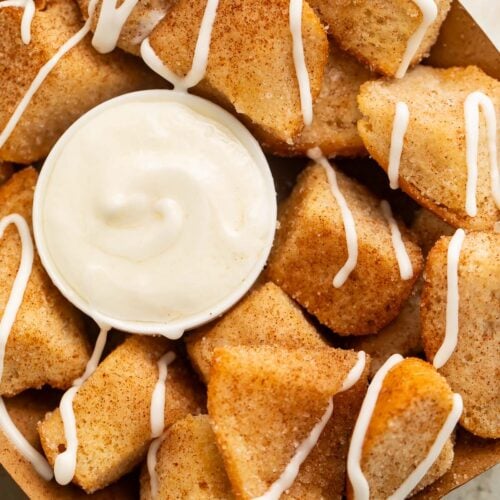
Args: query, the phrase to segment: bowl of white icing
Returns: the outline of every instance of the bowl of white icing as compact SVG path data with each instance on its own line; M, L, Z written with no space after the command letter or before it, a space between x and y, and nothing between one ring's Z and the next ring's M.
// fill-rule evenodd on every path
M130 333L159 334L174 338L219 316L238 301L250 288L264 267L273 241L276 222L276 199L273 181L266 158L257 142L240 122L217 105L189 94L166 90L149 90L124 95L97 106L74 123L58 141L45 162L36 188L33 211L34 234L41 260L52 280L67 299L98 322Z

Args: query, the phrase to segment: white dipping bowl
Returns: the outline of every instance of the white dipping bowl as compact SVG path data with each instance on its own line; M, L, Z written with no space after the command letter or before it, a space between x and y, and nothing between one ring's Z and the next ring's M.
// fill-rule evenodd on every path
M43 265L55 285L66 298L79 309L99 323L130 333L151 335L158 334L174 339L180 338L184 332L207 323L222 314L240 300L253 284L261 272L267 260L274 239L277 212L275 188L269 166L260 146L250 133L236 118L220 107L204 99L191 95L168 90L150 90L126 94L103 103L85 114L70 127L57 142L44 164L35 191L33 211L33 223L36 245ZM228 295L207 310L165 322L122 319L109 316L91 306L87 300L82 297L60 270L49 251L50 247L44 226L45 222L44 210L47 192L51 177L60 156L68 143L79 131L81 127L93 121L100 113L126 103L160 102L178 103L205 117L218 123L230 131L248 153L259 170L263 180L264 199L268 201L269 213L265 223L266 233L264 246L257 256L249 273Z

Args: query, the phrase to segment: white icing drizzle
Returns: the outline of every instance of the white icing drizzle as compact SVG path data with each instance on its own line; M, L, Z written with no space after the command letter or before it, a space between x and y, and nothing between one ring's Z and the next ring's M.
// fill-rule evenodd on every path
M394 354L387 360L377 372L373 378L369 386L361 407L359 415L354 428L348 453L347 464L347 468L348 476L352 486L355 500L369 500L369 485L361 469L360 464L364 439L384 380L387 373L396 365L403 361L403 357L398 354Z
M33 96L43 83L45 79L63 56L79 43L87 34L90 30L91 21L97 0L91 0L89 6L89 18L81 29L66 41L49 60L41 68L32 82L21 100L18 104L2 132L0 134L0 149L6 143L30 102Z
M433 364L436 369L443 367L447 362L453 353L456 347L458 339L459 323L459 300L458 277L458 269L461 249L465 238L465 233L463 229L458 229L449 242L447 254L447 292L446 315L445 336L442 344L434 357Z
M346 201L338 185L335 171L329 162L322 153L319 147L315 147L308 151L308 156L314 161L324 168L327 176L331 191L341 211L346 237L348 258L344 265L338 272L333 280L333 285L336 289L342 287L357 264L358 254L358 242L355 223L352 213L348 206Z
M34 0L5 0L0 2L0 9L10 7L23 8L24 10L21 22L21 37L23 44L28 45L31 41L31 26L35 13L36 9Z
M159 377L152 394L150 413L151 431L152 438L158 438L163 432L165 427L164 418L166 383L168 369L168 365L172 363L176 358L176 353L169 351L159 359L158 364Z
M55 480L62 485L66 485L71 482L75 474L77 458L78 442L76 423L73 407L73 400L82 385L94 372L97 367L106 343L108 333L110 329L107 325L100 325L100 332L95 345L92 355L87 364L84 374L73 382L73 386L65 392L60 402L60 414L63 422L66 445L66 450L58 455L55 460L54 469Z
M292 486L299 472L301 466L312 450L317 443L326 425L331 417L333 410L333 397L329 400L327 408L320 420L314 427L308 437L298 446L294 455L282 474L270 487L265 494L254 499L255 500L278 500L284 492ZM358 382L362 375L365 367L366 359L366 353L360 350L357 361L348 374L344 381L339 393L349 390Z
M426 456L392 495L390 495L388 500L403 500L410 495L413 490L419 483L435 462L439 456L447 440L453 431L463 411L463 402L460 394L453 394L453 399L452 408L439 432L428 453Z
M120 35L124 25L132 11L137 4L139 0L124 0L121 5L117 7L118 0L103 0L92 40L93 47L99 52L104 54L113 51L116 47Z
M406 49L399 67L395 75L396 78L400 78L404 77L410 65L413 58L417 52L424 38L428 28L435 20L438 14L438 9L434 0L413 0L420 10L422 14L422 22L414 33L409 39L407 44Z
M150 412L151 430L151 434L152 438L156 438L152 442L149 448L147 456L147 466L150 479L150 486L151 496L154 500L158 494L158 476L156 471L157 457L157 453L160 446L164 439L163 433L165 429L164 415L165 409L166 382L168 370L168 365L172 363L176 358L176 353L169 351L159 359L158 366L159 376L152 395Z
M469 216L473 217L477 215L477 209L476 194L478 175L478 154L479 132L479 107L483 112L487 127L487 134L488 148L490 163L490 173L492 194L496 206L500 209L500 183L497 158L497 145L496 141L497 127L495 108L491 99L482 92L477 91L469 94L465 100L464 107L466 142L467 183L466 188L466 212Z
M299 87L302 114L304 123L307 126L311 125L313 118L313 106L309 75L306 64L305 59L304 47L302 33L302 22L303 0L290 0L289 9L289 21L293 44L293 57L297 80Z
M393 216L390 204L385 200L381 200L380 207L382 212L390 228L393 245L399 268L400 274L402 280L410 280L413 276L413 267L405 246L397 223Z
M388 175L391 189L397 189L399 186L399 171L405 135L409 124L409 109L405 102L397 102L396 105L392 131L389 158Z
M5 351L8 339L24 296L32 270L34 255L34 247L28 224L24 218L17 214L12 214L0 220L0 239L2 238L5 230L10 224L15 225L19 233L21 241L21 255L20 264L7 303L0 320L0 380L2 379L4 367ZM44 457L25 439L11 419L4 404L3 398L0 397L0 428L10 442L23 457L30 462L38 473L47 481L53 478L52 470Z
M208 62L209 52L211 40L211 35L217 12L219 0L208 0L206 6L202 20L195 49L191 68L185 77L180 77L168 69L154 51L149 42L149 37L145 38L141 44L141 55L145 63L154 71L168 81L173 84L175 90L185 92L190 88L195 86L204 78Z

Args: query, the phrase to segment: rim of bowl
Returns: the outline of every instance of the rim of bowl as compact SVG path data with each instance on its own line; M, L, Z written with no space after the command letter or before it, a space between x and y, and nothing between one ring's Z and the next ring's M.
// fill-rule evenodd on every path
M240 121L223 108L207 100L190 94L163 89L132 92L113 98L95 107L83 115L67 129L57 142L44 162L35 190L33 206L33 228L36 246L43 266L55 285L66 299L97 322L128 333L151 335L159 334L174 339L180 338L185 331L201 326L217 318L239 301L253 285L264 267L270 252L276 231L277 205L274 183L268 162L258 142ZM56 162L69 139L84 125L106 109L128 102L163 101L184 104L200 114L225 126L247 150L260 170L264 180L264 186L270 201L269 232L264 247L247 276L228 296L209 309L168 323L124 320L113 318L93 309L73 288L59 271L49 252L43 228L43 206L47 187Z

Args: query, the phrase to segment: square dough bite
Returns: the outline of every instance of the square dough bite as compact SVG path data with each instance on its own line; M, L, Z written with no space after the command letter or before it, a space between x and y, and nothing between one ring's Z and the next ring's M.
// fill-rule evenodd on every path
M73 481L89 493L104 488L131 470L144 458L151 440L150 415L150 406L153 390L158 378L157 360L165 353L173 348L173 344L162 338L143 336L132 336L117 348L100 364L95 372L82 386L75 397L73 405L79 442L78 447L76 471ZM187 414L200 412L204 404L204 392L196 378L182 358L178 358L168 368L165 408L165 426L170 425ZM56 457L65 447L64 429L59 408L48 414L38 426L42 445L50 464L53 465Z
M156 470L158 478L158 491L157 500L175 499L218 500L232 500L234 497L215 438L208 415L193 416L189 415L183 419L176 422L166 431L163 442L158 450ZM144 465L141 475L141 500L152 500L148 470Z
M417 358L407 358L392 368L385 377L363 442L360 465L370 489L370 498L380 500L389 498L426 456L453 407L453 394L445 379L429 364ZM446 442L439 456L412 493L419 491L439 478L451 467L454 455L452 442L450 437ZM347 491L348 500L354 499L350 482Z
M454 227L461 227L473 230L491 230L500 213L493 200L486 126L483 113L481 112L478 154L477 217L468 216L465 209L467 174L464 104L468 95L478 90L489 97L498 113L500 106L500 82L488 76L476 67L442 69L420 66L409 72L402 80L383 79L362 84L358 102L363 117L357 124L362 139L368 151L384 170L388 172L391 135L397 102L404 102L409 108L409 124L405 134L399 171L399 183L402 189L420 204Z
M327 345L313 326L307 321L299 307L274 283L269 282L260 286L248 295L221 319L202 328L187 338L187 347L190 358L194 366L201 375L205 382L209 382L211 366L215 349L220 347L241 346L257 347L269 345L291 350L303 348L310 349L325 347Z
M127 92L164 85L161 79L148 70L141 61L118 51L106 56L99 55L92 47L88 36L61 59L35 94L22 117L7 141L0 149L0 160L26 164L44 158L62 133L80 116L101 102ZM24 45L20 36L20 26L23 10L19 8L0 8L0 54L0 130L3 130L40 68L47 62L64 43L82 27L81 15L77 5L71 0L50 0L43 10L37 10L33 20L31 44Z
M35 250L35 256L32 270L22 302L6 345L3 376L0 385L0 395L12 396L30 388L40 388L46 384L61 389L66 389L83 373L90 354L82 316L59 292L46 273ZM17 172L4 184L0 186L0 219L14 213L23 216L31 228L31 213L34 190L37 180L37 172L30 167ZM22 249L19 235L15 226L9 225L0 241L0 316L5 309L20 262Z
M344 50L348 51L370 67L374 71L390 76L394 76L399 68L409 40L421 24L423 17L419 8L413 0L397 0L388 2L387 0L310 0L311 6L316 9L327 26L329 31ZM438 10L438 14L435 20L427 30L421 44L411 60L411 66L416 64L429 53L430 48L436 40L441 25L446 16L452 0L435 0Z
M367 154L357 130L357 121L361 117L357 103L357 97L361 84L377 77L349 54L341 50L334 42L330 41L329 59L326 66L320 93L313 107L313 121L311 125L305 127L301 133L295 140L288 142L280 142L271 135L267 137L263 130L258 137L265 149L275 154L286 156L293 156L298 155L305 156L310 148L319 147L325 156L363 156Z
M500 352L500 234L478 232L467 234L461 250L458 271L459 310L458 323L458 340L456 348L446 363L439 370L454 390L462 395L464 403L464 411L460 421L461 425L474 434L485 438L500 438L500 393L498 383ZM425 272L425 281L421 304L422 338L426 357L432 361L444 339L446 324L447 282L447 253L451 238L443 237L438 241L429 254Z
M293 484L280 498L337 499L341 497L344 489L347 449L354 422L367 386L368 360L361 378L352 388L343 393L339 393L346 376L356 363L358 357L355 352L331 348L323 348L312 351L304 349L290 351L274 347L232 347L217 349L208 389L208 408L214 431L236 498L250 499L264 494L274 481L278 479L296 452L296 448L309 434L325 413L329 401L333 396L333 413L313 449L303 463Z
M318 165L312 165L302 173L289 199L284 202L279 219L280 225L269 261L267 276L324 324L340 335L358 335L376 333L396 317L401 309L422 269L423 261L419 247L412 241L407 231L401 227L403 240L412 264L414 273L411 279L402 281L388 224L380 209L380 201L363 186L336 170L339 187L353 215L356 227L359 249L357 265L341 288L333 287L333 278L347 260L347 249L345 232L341 211L332 193L324 169Z
M234 111L253 129L262 129L266 134L280 141L292 141L303 128L299 89L292 52L293 46L289 23L289 0L274 0L268 3L257 0L220 0L212 33L207 69L204 79L193 91ZM206 4L206 0L178 0L150 36L151 46L166 66L180 76L186 75L192 65L194 50L201 21ZM304 2L303 7L302 28L305 56L314 101L319 95L328 54L328 41L322 25L313 10Z

